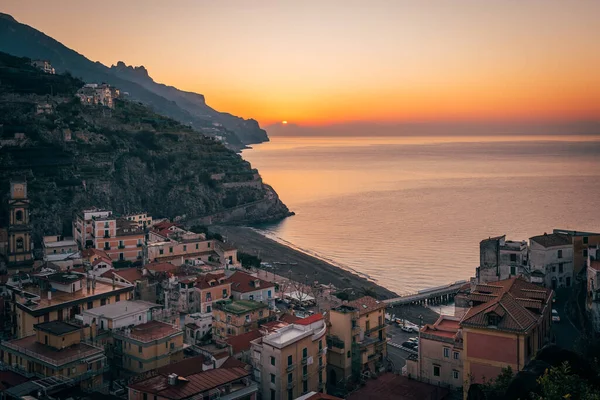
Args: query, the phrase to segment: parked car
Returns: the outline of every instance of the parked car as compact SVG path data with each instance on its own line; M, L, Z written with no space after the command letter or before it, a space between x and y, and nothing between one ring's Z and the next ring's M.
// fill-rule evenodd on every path
M408 341L414 343L418 344L419 339L417 338L419 337L411 337L413 338L409 338Z
M407 348L412 349L418 345L414 342L406 341L402 343L402 346Z
M552 309L552 322L560 323L560 317L556 309Z
M405 332L411 333L413 332L412 327L406 326L401 326L401 330Z

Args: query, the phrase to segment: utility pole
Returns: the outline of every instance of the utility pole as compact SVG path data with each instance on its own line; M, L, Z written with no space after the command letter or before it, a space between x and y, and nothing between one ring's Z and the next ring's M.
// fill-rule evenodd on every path
M423 318L421 314L419 316L419 324L418 343L419 343L418 350L418 356L419 380L423 379L422 378L422 366L421 353L422 355L421 348L421 329L423 322Z

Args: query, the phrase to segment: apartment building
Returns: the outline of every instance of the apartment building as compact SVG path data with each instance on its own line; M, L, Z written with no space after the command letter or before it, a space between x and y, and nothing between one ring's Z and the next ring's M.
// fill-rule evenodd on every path
M151 216L146 212L142 212L140 213L136 213L123 215L122 218L132 222L136 222L139 228L142 229L152 226L152 216Z
M213 310L213 303L230 298L231 294L231 282L227 280L225 274L221 273L208 273L198 277L193 287L195 292L194 299L195 304L194 307L198 312L211 314Z
M155 369L183 359L183 331L179 328L178 324L171 324L154 320L128 328L112 329L113 345L113 353L117 359L121 360L121 367L131 372L140 373Z
M80 249L95 248L92 237L93 231L93 220L96 218L106 218L112 215L112 211L93 208L75 213L72 225L73 239L77 242Z
M251 373L245 369L243 364L229 358L221 365L216 366L202 355L158 368L154 374L138 376L128 387L128 400L168 399L173 400L198 399L256 400L258 387L250 378Z
M81 318L83 324L90 327L90 339L97 340L108 337L111 331L128 327L128 326L139 325L149 322L153 320L153 310L162 309L161 305L144 301L136 300L125 300L82 311Z
M266 304L247 300L222 300L214 303L213 314L214 319L213 324L213 339L219 342L223 343L228 337L238 335L258 328L260 322L267 322L270 315L269 310Z
M327 375L325 370L327 365L326 355L327 351L326 342L327 326L321 314L316 314L307 318L301 319L292 324L286 325L251 342L252 363L254 368L254 378L258 382L262 399L295 399L312 391L317 392L324 392L327 384Z
M81 327L60 321L39 323L34 326L35 332L31 335L0 343L0 348L2 352L2 362L5 368L18 372L28 377L54 377L66 379L78 384L83 388L93 388L103 385L103 373L109 370L103 348L82 342Z
M568 287L572 285L574 272L573 259L573 246L571 236L559 233L545 234L530 238L530 251L529 260L532 273L537 272L539 277L537 280L532 278L532 282L536 283L540 283L549 288L555 289L559 287Z
M484 379L488 380L497 377L503 368L510 366L513 371L520 371L549 339L550 335L552 290L544 288L518 277L486 284L478 284L469 295L469 299L474 305L469 309L460 322L463 340L463 376L470 379L470 383L482 383Z
M463 345L462 332L460 326L460 318L445 315L441 315L433 325L426 325L420 330L418 356L408 358L406 366L407 376L434 385L452 387L458 389L463 387Z
M506 235L485 239L480 242L480 264L476 271L477 282L482 283L491 282L510 278L512 276L523 275L527 274L528 256L528 247L526 241L514 241L506 240Z
M75 272L61 272L57 273L45 273L32 276L32 283L9 285L8 290L13 294L9 305L11 312L15 317L15 321L13 334L19 338L32 335L34 331L34 325L46 322L71 320L82 311L132 298L134 286L114 281L103 278L89 277L83 274Z
M92 221L92 229L91 238L95 249L104 250L113 261L132 261L141 260L143 256L143 248L145 237L144 231L138 227L137 223L110 216L102 218L94 218Z
M42 245L44 256L47 256L57 254L69 254L78 252L78 246L76 241L72 238L65 238L61 236L57 235L51 235L49 236L44 236L43 239Z
M345 386L348 381L357 381L362 377L366 377L380 370L384 365L384 361L387 355L387 346L385 330L385 303L381 302L370 296L366 296L353 301L346 302L340 306L331 310L329 318L330 324L327 348L328 346L328 364L327 368L328 378L328 392L334 392Z
M231 289L232 295L235 300L248 300L261 302L267 304L271 310L275 305L275 284L258 278L245 272L237 271L228 277L228 281L231 282Z
M576 231L572 230L554 229L552 233L567 235L571 237L573 248L573 260L574 274L578 274L587 268L587 263L588 255L591 251L600 245L600 233Z

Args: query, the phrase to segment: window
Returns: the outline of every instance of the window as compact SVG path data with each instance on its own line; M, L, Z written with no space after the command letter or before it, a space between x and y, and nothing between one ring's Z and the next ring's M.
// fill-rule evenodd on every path
M185 244L183 247L183 251L187 251L187 247Z
M443 354L445 358L449 358L450 354L450 349L448 348L444 348L443 350Z
M94 302L90 301L88 302L87 303L87 308L88 310L93 308L93 303Z
M303 382L303 393L307 392L308 390L308 382L309 381L305 380Z
M22 221L23 219L23 211L21 210L17 210L15 214L15 219L18 221Z
M165 342L165 348L168 348L168 342L169 341Z
M563 273L563 263L559 263L559 273Z
M254 300L254 295L249 295L249 300Z
M456 380L460 379L459 378L459 371L455 370L453 370L453 378Z
M24 247L24 242L23 238L20 237L16 239L16 248L19 249L23 249Z
M556 271L556 266L552 266L552 272L555 273Z
M142 318L140 314L138 317L139 322L140 321L141 321Z
M515 254L510 254L510 261L512 262L516 262L517 260L517 255Z
M264 314L262 310L260 311L259 312L259 317L263 317L263 313Z
M347 351L347 358L351 358L351 352L349 351Z
M104 246L104 250L105 249L109 250L110 249L110 245L109 242L105 242Z
M222 296L223 298L227 298L227 289L223 289L222 292Z
M588 244L589 238L584 236L583 239L583 244Z
M143 364L140 360L138 363L138 365L139 369L143 369Z
M195 247L195 249L199 249L198 244L196 244Z
M268 290L267 297L270 299L272 296L272 291L270 290Z
M169 253L173 253L173 247L169 247Z
M109 238L110 237L109 230L105 230L104 232L104 236L105 238Z
M303 367L303 375L308 375L308 367L309 366L305 365Z
M120 240L119 243L119 248L123 248L125 247L124 242L125 241Z
M162 255L163 255L164 252L163 249L159 249L159 254Z
M206 308L206 312L212 312L212 307L211 306L207 306Z
M274 374L270 374L270 379L271 383L275 384L275 376Z
M106 299L104 298L103 299L102 298L100 302L101 306L107 305L106 304Z
M562 258L563 254L563 251L562 250L558 250L558 254L557 256L559 259Z
M318 347L320 352L322 349L322 340L319 340Z
M292 355L289 355L288 357L288 361L287 365L289 366L292 365L293 362Z
M488 314L488 325L495 326L497 326L500 319L498 315L489 313L491 314Z
M516 275L516 268L515 266L511 266L510 269L510 274L512 275Z
M289 373L287 377L288 379L287 378L288 383L291 383L293 380L292 373Z
M583 252L583 257L588 257L588 249L584 249Z
M433 365L433 376L439 377L440 376L440 372L441 368L439 365Z
M273 389L270 390L271 395L270 399L272 400L276 400L276 391Z
M124 253L119 253L119 259L120 261L124 261Z
M308 356L308 352L306 346L304 349L303 347L302 355L305 360Z
M206 300L207 302L212 301L211 298L211 293L209 292L207 293L206 294Z
M272 366L275 366L275 357L271 356L270 358L270 362Z
M458 360L460 355L459 352L454 352L453 354L453 358L456 360Z
M368 331L370 330L370 322L371 321L367 320L365 326L365 330Z
M138 346L138 353L142 353L142 346Z
M211 243L209 241L207 244L208 249L209 248L211 247Z
M529 356L530 356L532 352L531 337L527 337L526 342L526 355Z
M147 393L143 393L143 400L147 400Z
M292 400L294 399L293 390L294 389L289 389L288 392L288 400Z
M323 360L321 356L319 357L319 361L318 365L321 366L323 365Z

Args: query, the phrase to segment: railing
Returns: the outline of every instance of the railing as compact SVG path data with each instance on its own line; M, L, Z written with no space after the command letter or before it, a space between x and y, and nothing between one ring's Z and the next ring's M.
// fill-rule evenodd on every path
M345 345L344 341L343 341L336 336L329 336L327 339L328 346L331 347L342 349L346 348L345 347Z
M305 365L307 363L308 357L303 357L301 360L302 365Z
M289 364L286 368L286 372L290 372L295 369L295 364Z
M366 329L366 333L370 333L374 331L380 330L385 328L385 324L381 324L367 330Z
M106 246L102 249L107 250L111 250L111 247L110 246Z
M73 381L78 382L86 379L93 376L96 376L103 373L108 371L110 369L109 365L104 365L102 368L89 370L85 372L84 373L71 378Z
M303 374L302 379L304 381L308 380L308 374Z
M55 366L61 366L72 362L81 360L89 356L97 354L102 350L94 346L94 350L82 351L78 352L76 355L69 357L62 358L58 360L53 359L31 351L22 347L9 342L3 342L1 346L11 349L22 354L24 354L34 359L40 360L48 364Z
M0 362L0 370L4 371L8 370L24 376L27 378L34 378L32 377L44 378L45 376L39 373L35 372L30 372L21 367L19 364L11 365L8 364L3 362Z
M120 245L119 244L118 249L125 249L125 245Z
M292 381L293 382L288 382L287 384L287 388L288 390L293 389L293 388L295 385L296 384Z

